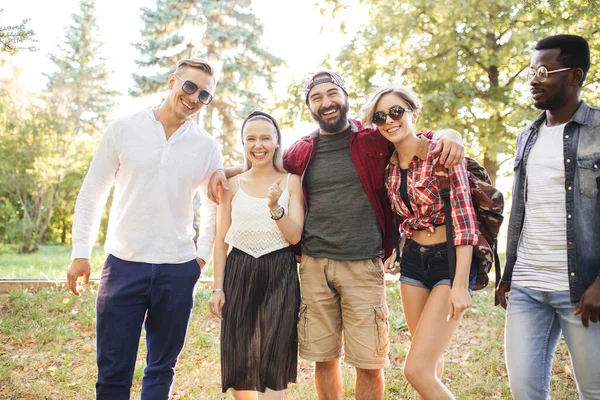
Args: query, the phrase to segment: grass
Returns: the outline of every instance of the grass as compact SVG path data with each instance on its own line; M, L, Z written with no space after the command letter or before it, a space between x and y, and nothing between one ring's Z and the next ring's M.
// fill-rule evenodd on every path
M15 291L0 298L0 399L94 399L95 363L95 327L94 304L97 288L92 284L80 298L74 297L64 289L50 289L37 292ZM508 399L510 395L504 363L503 342L504 310L492 306L492 291L487 289L475 294L473 307L467 312L457 335L446 353L446 367L443 380L458 399ZM209 290L199 288L184 350L178 364L172 399L220 399L231 398L220 393L219 324L208 312ZM391 366L386 369L386 399L415 399L414 393L402 374L402 366L408 350L409 337L400 304L399 290L395 286L387 291L390 310ZM565 344L561 340L554 363L551 394L553 399L572 399L577 397ZM308 400L317 399L312 379L313 365L302 360L298 367L298 382L290 387L287 393L289 399ZM135 371L132 398L139 398L141 381L145 360L145 343L142 337ZM344 363L343 372L345 399L354 399L354 376L352 368Z
M30 254L18 254L14 248L8 246L0 245L0 278L9 278L13 279L18 278L55 279L66 279L66 273L70 264L71 248L68 246L54 245L42 245L38 252ZM99 278L101 270L105 257L102 247L94 247L91 258L92 266L92 273L91 278Z
M71 247L59 245L42 245L38 252L30 254L17 254L17 247L4 245L0 244L0 278L6 279L29 278L54 280L55 279L66 279L66 273L71 262ZM94 246L91 257L92 269L91 279L100 279L101 269L106 258L103 247L99 246ZM202 270L202 277L212 277L212 262Z

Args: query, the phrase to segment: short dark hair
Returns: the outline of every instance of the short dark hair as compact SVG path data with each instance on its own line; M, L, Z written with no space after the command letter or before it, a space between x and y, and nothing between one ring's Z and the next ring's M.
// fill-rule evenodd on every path
M557 59L564 67L575 68L580 68L583 72L582 84L584 82L590 67L590 51L588 43L584 38L576 35L560 34L540 40L536 45L535 50L560 49L560 54Z

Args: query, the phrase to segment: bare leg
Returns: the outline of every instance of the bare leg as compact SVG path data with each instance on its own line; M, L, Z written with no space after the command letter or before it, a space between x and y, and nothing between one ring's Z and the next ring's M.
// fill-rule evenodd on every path
M405 317L411 336L412 338L416 331L419 320L421 318L421 314L426 304L430 294L430 290L423 288L403 283L400 283L402 305Z
M233 389L231 389L234 399L239 400L256 400L257 398L257 392L255 391L237 391Z
M447 346L458 327L459 321L453 319L447 321L450 286L440 285L433 289L424 308L412 341L410 350L405 365L404 374L411 384L424 399L455 399L452 394L441 381L438 376L438 370L441 358Z
M341 400L343 393L341 370L341 359L334 360L323 362L315 362L315 383L318 395L320 400Z
M430 290L425 288L419 287L400 282L400 289L403 309L411 337L414 337L423 310L426 304L430 294ZM437 364L436 375L441 379L444 363L442 354ZM423 400L423 397L417 393L417 400Z
M355 396L356 400L384 400L384 374L382 369L373 370L356 368L356 385Z
M285 390L275 391L267 388L264 393L259 393L259 399L262 400L284 400L285 398Z

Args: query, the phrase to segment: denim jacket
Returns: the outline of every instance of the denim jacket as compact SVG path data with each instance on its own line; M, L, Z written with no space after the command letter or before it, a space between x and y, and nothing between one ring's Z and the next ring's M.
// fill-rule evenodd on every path
M581 101L579 108L565 127L563 137L565 180L568 273L571 302L575 304L600 273L600 198L599 194L600 180L600 109L590 107L585 101ZM510 215L508 230L506 263L502 279L503 282L510 283L514 266L517 259L517 251L524 222L526 197L526 171L528 155L537 138L539 128L545 120L546 116L545 112L522 131L517 138L516 153L514 164L514 180L512 196L512 209Z

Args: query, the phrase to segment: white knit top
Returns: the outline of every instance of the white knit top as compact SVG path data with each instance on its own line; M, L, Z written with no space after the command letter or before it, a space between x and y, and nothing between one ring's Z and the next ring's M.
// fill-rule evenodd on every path
M277 226L275 221L271 217L267 198L250 196L243 189L238 175L238 189L232 201L231 212L231 224L229 229L225 238L226 243L256 258L274 251L290 246L290 244L285 238ZM290 175L288 174L286 186L279 199L278 203L284 208L286 215L288 212L290 195L288 189Z

